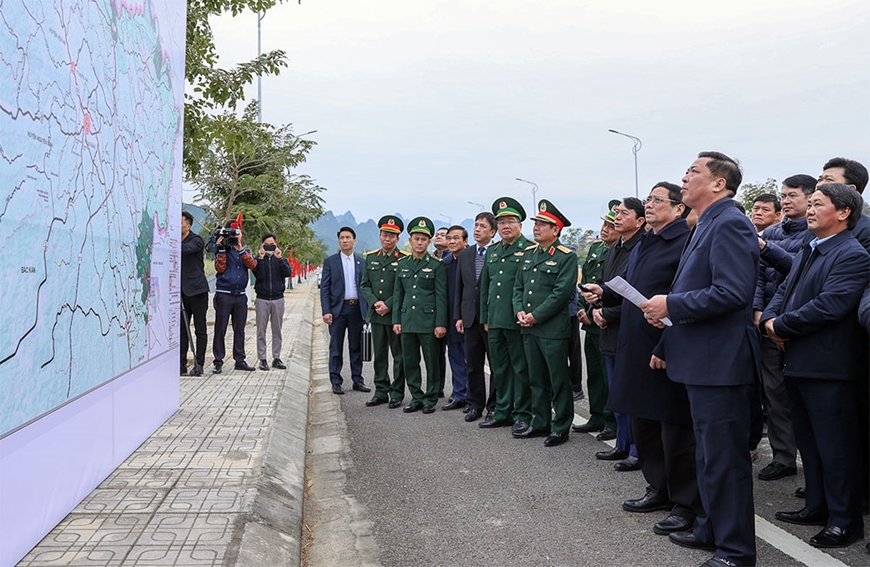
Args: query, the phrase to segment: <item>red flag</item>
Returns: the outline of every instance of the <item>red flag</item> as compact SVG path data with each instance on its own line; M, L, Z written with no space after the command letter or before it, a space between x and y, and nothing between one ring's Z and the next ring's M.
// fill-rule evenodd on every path
M238 228L242 229L242 219L243 217L242 212L240 212L237 217L236 222L238 226Z

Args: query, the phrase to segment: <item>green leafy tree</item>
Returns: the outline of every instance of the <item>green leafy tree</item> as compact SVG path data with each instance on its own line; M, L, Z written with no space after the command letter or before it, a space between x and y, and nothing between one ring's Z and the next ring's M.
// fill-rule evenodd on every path
M579 227L565 229L560 237L560 241L564 244L575 248L578 256L578 263L582 263L586 258L590 244L594 241L595 233L592 229L584 229Z
M760 184L746 183L741 186L737 194L736 198L744 207L748 214L751 210L755 200L760 194L769 193L775 195L779 195L780 191L780 186L776 179L768 178L766 181Z
M324 214L323 200L319 194L324 190L308 176L294 174L293 169L304 162L308 153L316 143L295 135L289 125L279 126L256 122L258 103L252 100L239 118L230 110L212 118L215 125L206 150L201 157L198 175L189 179L199 191L195 199L218 225L223 225L242 212L247 244L255 248L259 237L266 232L274 232L283 248L294 247L294 256L301 261L322 262L323 246L308 225ZM311 257L300 256L300 250L306 251Z
M229 13L235 17L246 10L262 13L284 1L280 0L187 0L187 24L185 76L187 84L185 96L183 164L186 176L191 178L199 175L202 161L209 150L211 138L222 125L217 114L227 110L235 110L240 102L244 100L244 89L259 76L277 75L282 67L287 67L287 56L283 50L273 50L249 61L240 63L231 68L218 68L218 56L210 21L211 17Z

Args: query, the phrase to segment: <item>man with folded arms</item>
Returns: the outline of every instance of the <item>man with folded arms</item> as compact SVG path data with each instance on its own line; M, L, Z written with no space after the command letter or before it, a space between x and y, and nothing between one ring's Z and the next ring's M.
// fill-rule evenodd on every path
M821 184L810 198L807 213L808 228L816 237L803 246L788 276L762 315L761 322L764 333L784 351L784 372L797 444L803 464L806 483L806 507L796 512L778 512L775 518L789 523L826 526L808 542L819 548L845 547L863 538L861 474L853 458L860 453L858 413L859 380L866 380L867 337L858 324L857 310L862 294L870 281L870 257L851 232L860 217L864 200L847 184Z

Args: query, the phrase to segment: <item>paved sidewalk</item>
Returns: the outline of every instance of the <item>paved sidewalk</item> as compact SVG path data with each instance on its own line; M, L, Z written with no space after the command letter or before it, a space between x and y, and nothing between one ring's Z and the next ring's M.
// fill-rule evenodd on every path
M308 396L311 365L312 325L317 290L312 279L287 291L283 331L286 371L235 371L231 359L222 375L211 375L210 352L204 377L182 376L180 409L18 563L20 567L53 565L114 567L299 565L300 557ZM254 313L249 309L246 348L249 363L256 364Z

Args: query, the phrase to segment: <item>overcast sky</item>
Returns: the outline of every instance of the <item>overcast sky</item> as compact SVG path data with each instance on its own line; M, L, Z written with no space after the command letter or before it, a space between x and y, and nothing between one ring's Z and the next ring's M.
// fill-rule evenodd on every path
M537 198L551 199L576 226L597 229L608 200L636 193L632 141L607 131L612 128L643 139L637 162L641 198L657 180L677 182L700 150L718 150L742 161L745 182L758 183L799 173L818 175L825 160L838 154L870 164L870 4L864 0L732 0L728 2L524 0L413 0L369 2L358 0L303 0L301 6L294 1L269 11L262 23L262 50L287 50L290 65L278 77L263 78L263 120L275 124L292 123L296 134L315 130L317 145L302 170L326 188L326 208L340 214L350 209L359 221L399 211L407 218L426 214L439 225L473 216L483 206L503 195L513 196L532 209L532 186L515 180L517 176L538 184ZM249 59L257 54L257 17L251 14L213 22L223 65Z

